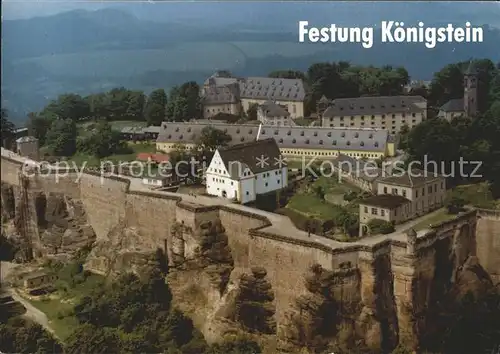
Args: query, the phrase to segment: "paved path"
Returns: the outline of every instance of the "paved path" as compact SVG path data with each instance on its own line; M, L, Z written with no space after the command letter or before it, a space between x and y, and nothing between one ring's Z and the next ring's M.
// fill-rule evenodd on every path
M45 314L34 306L28 301L18 294L16 290L11 289L7 289L7 291L12 297L16 301L22 304L26 308L26 312L23 316L27 317L41 325L55 336L54 330L50 327L49 320Z

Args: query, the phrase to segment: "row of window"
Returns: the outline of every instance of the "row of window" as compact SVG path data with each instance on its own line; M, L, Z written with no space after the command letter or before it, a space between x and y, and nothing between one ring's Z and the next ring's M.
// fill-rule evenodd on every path
M311 156L337 156L339 152L335 151L331 151L321 152L317 151L287 150L282 150L280 151L284 154L290 155ZM381 154L365 153L359 153L343 152L341 153L350 157L365 158L379 158L383 155Z
M433 185L428 186L427 190L428 194L431 194L432 192L436 193L438 189L438 184L436 183ZM399 189L397 188L392 188L391 192L394 196L399 194ZM424 186L421 190L421 197L425 196L425 194L426 190ZM405 197L407 196L407 193L406 189L402 189L402 196ZM415 198L419 198L419 191L418 188L415 192ZM388 189L389 188L385 187L383 188L384 194L388 194ZM440 187L442 191L444 188L444 182L441 182L441 186Z
M405 118L407 114L403 113L401 115L402 118ZM382 117L380 118L385 119L386 117L386 115L384 114L380 116ZM365 116L363 114L360 118L363 120L365 119ZM342 121L344 120L344 116L340 116L340 120ZM356 116L351 116L350 119L352 120L356 118ZM412 113L411 117L416 117L416 114L414 113ZM375 119L376 116L372 114L371 119ZM392 114L392 118L396 118L396 114ZM332 117L331 116L330 121L334 121L332 120L336 117Z

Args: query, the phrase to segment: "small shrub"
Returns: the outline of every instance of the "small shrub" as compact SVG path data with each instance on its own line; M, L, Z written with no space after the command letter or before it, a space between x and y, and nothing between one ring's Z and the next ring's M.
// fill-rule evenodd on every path
M395 231L395 228L393 224L384 220L378 219L373 219L369 221L368 226L372 234L387 234L391 233Z

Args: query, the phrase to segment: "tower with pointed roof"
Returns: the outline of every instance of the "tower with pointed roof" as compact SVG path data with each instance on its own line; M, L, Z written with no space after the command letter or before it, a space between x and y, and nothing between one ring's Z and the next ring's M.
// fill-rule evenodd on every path
M478 72L472 60L464 74L464 111L467 117L472 117L476 115L478 110Z
M325 111L328 107L330 103L330 100L327 99L325 95L323 95L318 101L316 105L316 110L318 115L321 116L322 116Z

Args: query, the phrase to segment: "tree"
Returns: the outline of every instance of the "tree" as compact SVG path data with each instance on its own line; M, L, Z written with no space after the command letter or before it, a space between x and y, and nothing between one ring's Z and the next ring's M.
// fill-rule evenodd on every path
M102 118L90 136L81 138L78 142L77 151L87 153L100 158L111 155L124 147L120 140L120 133L113 130L110 123Z
M151 92L147 101L145 109L145 117L148 125L160 125L163 120L165 120L166 112L167 100L167 96L164 89L158 89Z
M27 127L30 134L39 140L39 145L42 146L45 144L47 134L52 124L52 120L46 117L41 116L36 113L32 112L28 114L29 121L28 119Z
M306 77L304 73L300 71L292 70L276 70L278 71L273 71L269 73L268 77L273 78L294 79L301 79L305 81Z
M395 229L394 225L390 222L380 219L373 219L368 222L368 226L370 231L372 235L381 234L387 234L391 233L395 231Z
M240 286L239 293L236 299L236 320L241 323L244 327L250 331L270 334L275 332L276 328L274 317L274 307L272 303L274 299L274 295L271 290L271 284L265 279L266 273L265 268L252 268L252 275L243 274L240 279Z
M258 105L257 103L253 103L251 104L250 104L248 109L246 113L249 120L257 120L257 113Z
M223 131L210 126L208 126L202 129L200 137L198 139L198 146L200 150L205 151L211 152L215 151L219 147L227 146L232 139L230 135Z
M7 110L2 108L1 111L1 129L2 147L9 149L11 149L14 142L15 135L14 130L14 124L10 121L8 119L8 112Z
M166 110L169 120L176 121L187 121L200 118L202 115L200 95L200 88L196 82L187 82L179 86L173 87L170 91L169 98Z
M447 208L449 213L452 214L457 214L463 210L466 203L465 199L462 197L458 195L454 194L452 194L447 200L445 203L446 208Z
M401 128L399 135L399 143L398 148L402 150L406 150L408 147L408 136L410 132L410 128L409 128L408 124L405 123Z
M58 97L57 100L52 101L49 105L45 107L41 114L42 116L55 117L59 119L70 119L74 121L84 120L90 116L90 107L88 101L84 99L79 95L75 94L63 94Z
M71 119L57 119L52 122L51 127L47 134L47 144L50 149L55 156L72 156L76 151L76 147L77 129L75 121Z
M325 199L325 191L322 185L317 185L313 188L315 196L322 201L326 200Z

